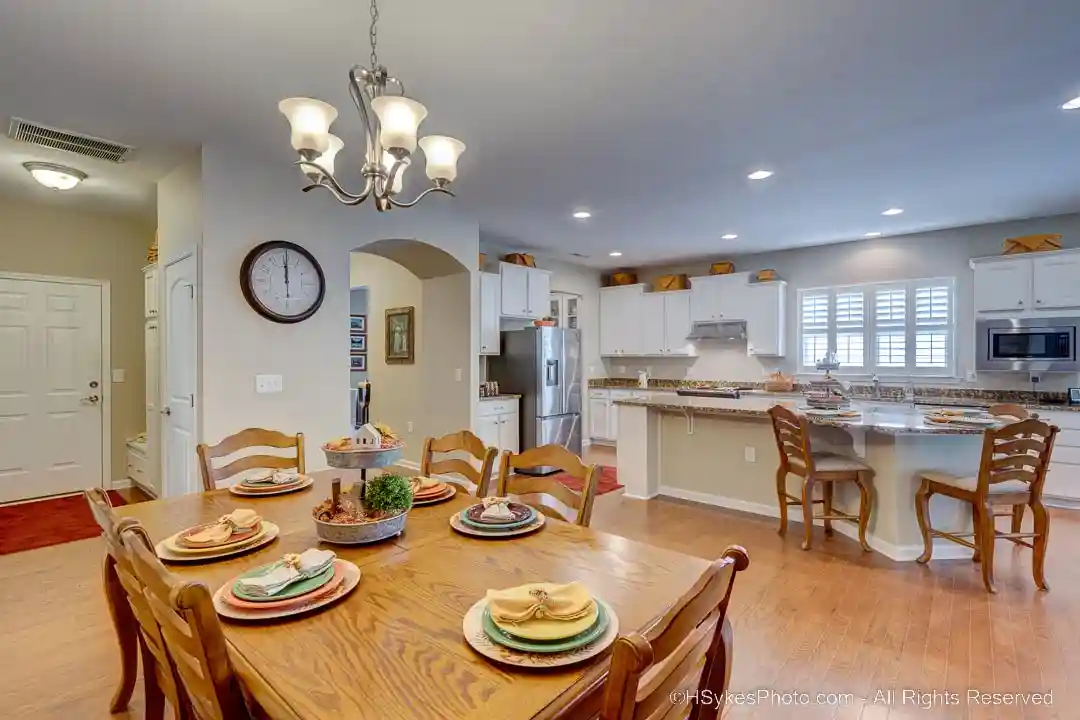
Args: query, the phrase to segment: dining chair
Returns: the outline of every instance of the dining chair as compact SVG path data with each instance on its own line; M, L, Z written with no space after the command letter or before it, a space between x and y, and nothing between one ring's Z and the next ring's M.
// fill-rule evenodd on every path
M702 575L691 589L669 608L665 614L643 634L632 632L616 640L601 703L600 720L664 719L687 716L692 720L705 720L719 717L730 678L732 661L732 629L727 613L736 574L748 568L749 558L743 547L731 546Z
M586 465L579 457L560 445L549 444L529 449L519 454L506 451L502 455L496 496L512 495L550 517L583 526L589 526L599 478L595 465ZM572 490L552 477L517 474L512 471L542 468L556 468L582 483L581 493Z
M421 457L420 475L427 477L451 474L446 479L461 486L477 497L483 497L487 494L498 450L492 447L486 447L478 437L468 430L463 430L437 438L426 437ZM466 452L480 462L479 470L463 458L455 457L434 460L434 453L444 453Z
M988 414L1001 418L1009 418L1013 421L1022 420L1032 417L1039 418L1038 413L1029 411L1021 405L1012 403L997 403L987 408ZM1004 511L995 510L994 517L1011 517L1011 532L1018 533L1022 528L1025 511L1025 505L1015 505Z
M181 580L168 571L157 556L145 530L140 524L134 522L122 529L121 538L132 562L134 572L143 589L143 595L160 628L165 647L185 690L193 717L199 720L248 720L260 714L252 701L251 706L235 673L228 655L226 642L208 588L202 583Z
M226 481L242 472L255 469L295 469L302 475L305 471L304 444L304 434L288 435L277 431L258 428L248 428L226 438L213 447L201 442L197 447L204 490L209 491L219 488L219 483ZM295 457L285 457L277 455L246 455L215 469L213 460L225 457L251 448L274 448L281 449L296 448Z
M166 651L160 628L142 591L142 585L134 573L129 553L122 543L121 532L136 521L131 518L117 518L105 490L91 487L84 493L96 522L101 528L106 544L103 574L106 599L117 637L121 656L121 676L120 685L111 702L110 711L116 714L128 706L135 685L139 654L143 659L143 675L145 716L156 720L163 717L165 700L173 708L177 718L188 717L186 698L181 691L175 668Z
M804 531L803 550L811 549L814 520L823 520L826 536L833 536L832 520L844 520L857 524L859 542L865 552L870 552L871 548L865 538L870 517L871 497L868 479L875 473L871 467L856 457L812 452L809 424L806 418L780 405L775 405L769 411L780 460L776 476L776 485L780 514L779 535L786 535L789 505L802 505ZM834 484L850 481L856 485L860 494L859 513L855 515L838 510L833 506ZM790 474L803 478L801 496L791 495L787 489L787 479ZM814 499L814 487L821 484L822 499ZM814 507L817 503L823 506L823 513L815 516Z
M1034 582L1041 591L1049 590L1044 570L1049 533L1049 515L1042 501L1043 486L1058 428L1033 417L985 431L978 475L962 477L936 471L920 472L922 483L916 494L915 507L925 549L917 561L924 564L932 558L933 538L941 537L974 550L973 561L981 562L983 583L988 593L995 593L993 574L995 541L1003 539L1034 550L1032 569ZM953 533L933 529L929 519L929 500L937 493L972 505L973 533ZM994 524L994 506L1029 506L1034 514L1033 532L1024 533L1014 524L1009 533L998 532Z

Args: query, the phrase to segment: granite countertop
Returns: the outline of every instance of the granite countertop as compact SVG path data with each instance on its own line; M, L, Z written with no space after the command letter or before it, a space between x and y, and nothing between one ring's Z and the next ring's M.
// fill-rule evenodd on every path
M891 434L976 435L981 435L986 427L955 424L939 424L926 421L922 409L913 409L909 407L881 408L874 404L854 402L851 409L862 411L862 415L851 420L807 415L808 420L813 424L849 428L857 428ZM616 399L615 404L646 407L668 412L690 412L698 414L768 419L767 409L775 402L767 398L759 397L737 399L706 398L670 394L661 397ZM789 401L795 410L801 411L806 410Z
M491 401L495 401L515 399L519 399L523 396L520 394L503 393L495 396L479 397L480 402Z

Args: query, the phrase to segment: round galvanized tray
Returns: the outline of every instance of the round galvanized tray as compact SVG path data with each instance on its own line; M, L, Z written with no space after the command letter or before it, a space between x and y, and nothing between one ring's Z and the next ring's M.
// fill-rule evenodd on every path
M327 463L331 467L339 469L371 469L387 467L392 465L400 459L406 444L402 443L396 447L367 450L358 449L343 451L331 450L323 447Z
M399 534L403 531L408 514L406 511L390 518L368 523L342 524L329 523L312 518L315 523L318 537L323 541L334 544L350 545L374 543Z

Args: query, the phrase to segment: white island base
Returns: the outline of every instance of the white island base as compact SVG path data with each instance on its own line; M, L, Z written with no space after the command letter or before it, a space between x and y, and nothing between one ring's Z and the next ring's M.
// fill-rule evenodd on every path
M627 497L644 498L667 496L772 517L780 517L775 481L779 455L768 416L762 413L777 401L762 396L732 400L671 397L619 403L618 475ZM868 542L878 553L897 561L913 561L924 551L914 507L919 471L933 469L968 476L977 471L982 441L981 432L941 434L921 423L922 411L895 405L886 408L863 404L864 422L848 427L812 426L814 452L827 451L859 456L874 469ZM933 496L930 509L933 528L955 532L972 532L971 507L945 496ZM858 513L858 492L853 483L837 483L834 506L849 513ZM940 538L934 544L934 559L970 558L973 551ZM800 540L802 513L800 506L789 506L788 535ZM857 526L851 522L833 521L835 532L857 539ZM788 493L801 495L801 479L791 474L788 479ZM814 539L815 548L830 540L819 536Z

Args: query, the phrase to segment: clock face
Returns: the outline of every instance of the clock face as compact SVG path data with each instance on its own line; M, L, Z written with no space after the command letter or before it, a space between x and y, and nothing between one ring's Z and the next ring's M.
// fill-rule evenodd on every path
M244 296L252 307L263 316L280 323L292 323L304 320L314 314L322 303L325 291L325 279L321 268L313 256L305 249L295 244L283 241L272 241L258 246L249 252L242 266L240 280Z

